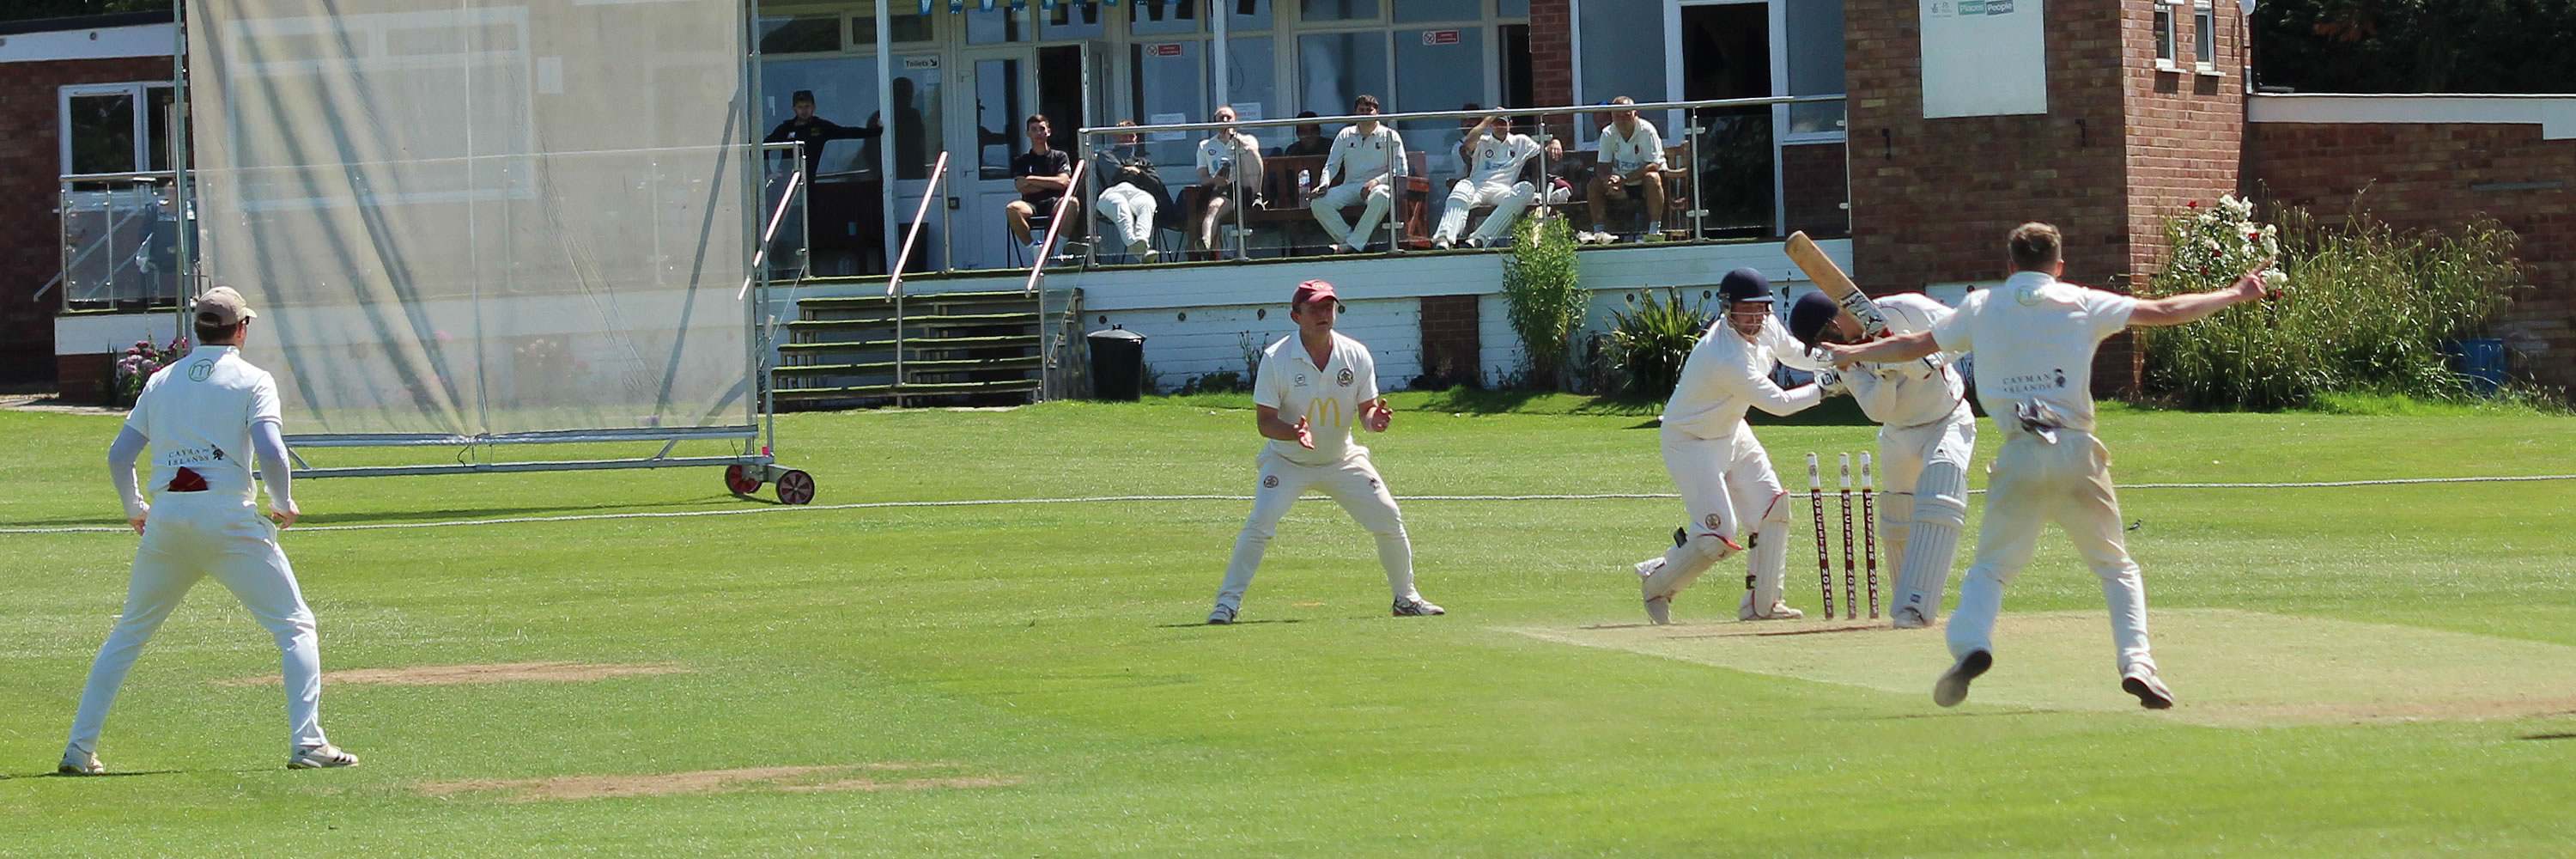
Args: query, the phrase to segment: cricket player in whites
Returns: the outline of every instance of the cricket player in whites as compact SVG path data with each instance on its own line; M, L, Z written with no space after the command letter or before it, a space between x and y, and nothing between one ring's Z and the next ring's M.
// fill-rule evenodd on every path
M1986 507L1974 564L1963 577L1959 607L1947 626L1947 643L1956 663L1935 683L1934 702L1947 708L1964 700L1970 682L1994 665L1992 634L2005 587L2031 559L2038 533L2046 520L2060 523L2099 580L2108 606L2122 688L2150 709L2170 708L2175 699L2160 678L2150 652L2144 590L2139 568L2127 554L2107 448L2094 436L2095 412L2089 385L2096 345L2124 328L2178 325L2202 319L2234 304L2263 299L2266 290L2260 274L2248 274L2226 289L2146 300L2064 283L2060 233L2052 226L2034 221L2015 228L2009 238L2012 273L2000 287L1970 293L1953 315L1922 331L1854 346L1827 346L1837 364L1913 362L1940 350L1965 351L1974 357L1980 401L1997 425L2003 446L1991 468Z
M318 723L320 673L314 621L277 539L278 527L297 521L277 388L270 374L246 362L238 352L254 314L236 290L218 285L196 300L196 348L149 379L108 455L109 473L132 526L141 536L122 613L93 662L58 772L68 775L97 775L105 772L94 753L103 722L140 650L194 584L208 574L224 585L273 636L280 651L290 739L288 768L354 767L360 760L329 743ZM149 476L156 504L146 504L138 492L134 465L148 443L152 453ZM255 508L259 485L245 454L255 452L269 491L271 525Z
M1504 117L1487 116L1470 129L1460 148L1470 167L1469 175L1453 186L1433 238L1434 249L1448 250L1465 230L1472 208L1481 204L1495 207L1478 229L1464 240L1467 247L1483 247L1501 242L1524 209L1536 198L1535 186L1518 178L1528 160L1539 155L1540 147L1527 136L1511 132L1511 122Z
M1829 388L1846 387L1866 416L1880 424L1878 468L1884 491L1879 497L1879 539L1895 568L1891 623L1896 629L1927 627L1938 613L1967 511L1966 471L1977 433L1961 376L1951 365L1955 353L1942 352L1899 364L1877 364L1820 380ZM1788 330L1805 344L1864 342L1863 323L1822 292L1810 292L1793 302ZM1920 293L1898 293L1872 299L1892 336L1928 331L1951 314L1951 309Z
M1388 430L1392 415L1377 391L1373 357L1363 344L1334 330L1341 309L1333 285L1312 279L1295 287L1290 314L1299 331L1267 347L1257 370L1254 393L1257 430L1269 441L1257 459L1258 479L1253 510L1239 536L1208 624L1234 623L1243 598L1280 520L1308 487L1318 489L1335 500L1372 535L1393 596L1392 611L1396 617L1442 615L1446 610L1423 599L1414 587L1410 546L1397 505L1371 462L1368 449L1353 443L1351 429L1354 420L1374 433Z
M1726 314L1704 332L1685 361L1676 390L1662 413L1660 439L1664 461L1690 517L1674 546L1663 555L1636 564L1645 611L1654 624L1669 624L1671 599L1716 563L1742 551L1748 554L1748 589L1739 607L1739 620L1797 619L1804 615L1783 601L1789 509L1787 498L1764 450L1744 420L1748 408L1758 407L1774 415L1788 415L1818 404L1824 393L1814 384L1783 392L1768 376L1775 361L1803 369L1825 369L1796 345L1773 313L1775 296L1764 274L1747 267L1724 275L1719 290Z

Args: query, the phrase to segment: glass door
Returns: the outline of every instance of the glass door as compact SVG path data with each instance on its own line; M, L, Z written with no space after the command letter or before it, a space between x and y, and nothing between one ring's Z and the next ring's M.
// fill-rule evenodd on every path
M1718 237L1761 236L1777 234L1779 175L1775 119L1782 113L1771 107L1705 108L1691 112L1687 124L1701 129L1690 164L1671 165L1691 172L1696 184L1692 208L1701 212L1707 234ZM1759 0L1681 4L1675 11L1679 21L1668 37L1668 50L1678 58L1676 92L1681 100L1709 100L1768 97L1782 90L1776 88L1772 4ZM1684 143L1683 129L1667 131L1667 144Z

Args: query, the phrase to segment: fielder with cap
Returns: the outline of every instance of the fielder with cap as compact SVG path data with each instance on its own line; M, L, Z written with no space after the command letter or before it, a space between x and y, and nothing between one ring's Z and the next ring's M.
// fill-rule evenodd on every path
M123 611L93 662L58 772L71 776L104 773L95 753L103 722L140 650L194 584L209 574L226 587L273 636L280 651L290 737L288 768L354 767L360 760L328 742L318 723L319 663L314 621L277 539L278 527L293 525L300 513L292 497L278 390L270 374L248 363L238 352L254 314L236 291L219 285L196 300L196 348L149 379L108 455L109 473L131 525L140 536ZM135 464L148 443L152 453L149 476L155 503L147 504L137 490ZM259 516L255 503L263 476L268 488L270 521ZM258 456L260 473L252 472L247 453Z
M1670 600L1712 566L1740 551L1748 555L1749 588L1739 606L1739 620L1796 619L1804 615L1782 599L1790 505L1766 453L1743 418L1753 406L1775 415L1790 415L1820 403L1824 391L1814 383L1785 391L1768 378L1774 362L1812 371L1825 368L1800 350L1773 313L1775 296L1765 276L1750 267L1729 272L1719 284L1725 314L1704 332L1686 359L1675 390L1662 415L1660 438L1664 461L1690 516L1674 546L1663 555L1636 564L1646 613L1655 624L1670 623Z
M1389 429L1392 413L1378 394L1373 357L1363 344L1334 330L1341 308L1332 284L1312 279L1296 286L1289 312L1299 331L1268 346L1256 372L1254 395L1257 431L1269 441L1256 459L1258 476L1253 509L1238 538L1208 624L1232 624L1278 524L1304 491L1312 487L1332 498L1373 535L1393 598L1392 611L1396 617L1442 615L1444 609L1423 599L1414 586L1410 546L1399 509L1372 462L1367 448L1353 443L1351 428L1354 422L1375 433Z
M1966 472L1977 434L1961 376L1952 365L1957 353L1937 352L1930 356L1897 364L1872 364L1843 375L1827 371L1818 377L1829 393L1846 388L1869 419L1880 423L1878 464L1884 492L1879 497L1879 537L1887 557L1895 561L1895 592L1890 614L1894 628L1924 628L1937 616L1967 512ZM1803 294L1791 307L1789 331L1806 344L1864 342L1863 325L1822 291ZM1873 298L1891 336L1929 331L1953 311L1920 293L1898 293Z

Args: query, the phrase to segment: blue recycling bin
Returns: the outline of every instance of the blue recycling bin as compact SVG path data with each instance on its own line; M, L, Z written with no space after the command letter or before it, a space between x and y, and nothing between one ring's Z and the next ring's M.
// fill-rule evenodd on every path
M2461 340L2457 345L2457 370L2465 379L2473 392L2481 396L2493 396L2501 390L2505 383L2507 362L2504 341L2494 338L2474 338Z

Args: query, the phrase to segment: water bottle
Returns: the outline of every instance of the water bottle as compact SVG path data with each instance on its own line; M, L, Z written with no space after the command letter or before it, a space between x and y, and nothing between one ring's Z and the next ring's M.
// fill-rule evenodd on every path
M1297 194L1297 200L1302 201L1309 199L1313 179L1312 171L1301 169L1298 179Z

